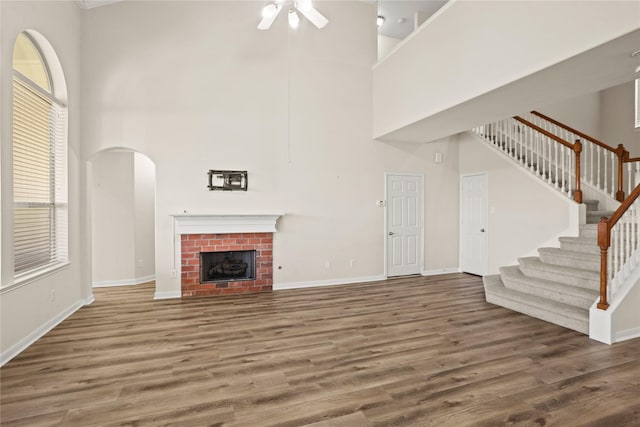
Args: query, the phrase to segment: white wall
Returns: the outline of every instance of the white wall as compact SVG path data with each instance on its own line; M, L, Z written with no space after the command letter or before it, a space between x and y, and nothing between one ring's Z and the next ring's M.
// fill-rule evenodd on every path
M1 1L0 6L1 11L0 62L2 68L1 127L0 154L1 158L2 206L2 260L2 282L4 286L13 283L13 264L12 231L13 215L12 204L13 196L12 183L11 92L12 56L13 44L18 34L25 29L36 30L46 37L56 51L65 75L68 93L69 121L69 249L70 265L49 275L40 278L22 286L5 288L0 293L0 318L1 328L0 339L1 363L12 357L73 311L92 298L87 274L90 270L85 261L81 238L84 222L80 215L82 200L80 177L83 169L80 163L80 46L80 10L75 2L35 1Z
M622 143L630 153L632 158L640 156L640 131L634 131L635 98L634 95L635 90L634 81L630 81L601 91L601 113L600 118L602 139L610 145L615 146Z
M629 64L629 52L637 49L640 3L620 1L543 1L457 1L448 3L425 24L405 39L394 52L375 66L373 73L373 137L389 140L425 142L508 116L518 111L604 88L625 80L634 70ZM580 28L590 28L581 32L566 22L580 22Z
M600 140L602 131L600 122L602 110L601 105L602 101L601 92L598 91L587 94L571 98L555 103L543 106L537 110L542 113L565 124L590 136ZM615 147L616 145L608 144Z
M380 60L390 53L396 45L397 46L401 41L401 39L391 37L382 35L378 35L378 60Z
M135 240L134 163L134 153L130 151L108 151L98 154L92 162L93 175L92 184L92 225L93 257L92 261L93 285L106 282L113 283L129 281L135 277Z
M624 299L614 310L612 322L614 337L614 341L620 341L626 339L640 337L640 310L638 310L638 304L640 304L640 281L636 281L632 288L629 290Z
M135 260L136 264L135 271L135 277L136 281L147 280L155 276L155 179L155 166L149 158L139 153L134 153L134 198L135 204L134 208L135 214Z
M381 277L384 270L383 210L374 203L384 195L384 172L425 173L426 214L427 218L425 260L426 269L457 268L457 244L451 241L451 233L457 234L457 155L453 154L445 164L433 166L433 151L457 150L447 139L431 146L380 143L371 140L371 66L376 60L375 4L355 2L320 2L317 7L331 22L321 32L304 21L289 37L285 17L280 17L269 31L256 31L261 2L124 2L83 12L82 54L85 59L83 89L85 159L105 148L124 146L148 155L156 166L156 279L159 296L178 295L180 280L170 278L174 260L171 213L230 211L285 211L274 240L274 252L275 284ZM209 192L206 187L206 171L213 168L249 170L249 192Z
M578 234L579 209L577 204L554 190L544 183L473 134L465 133L459 135L459 174L488 173L488 274L497 274L499 267L517 264L517 258L525 256L537 256L537 248L546 246L559 247L558 236L574 236Z

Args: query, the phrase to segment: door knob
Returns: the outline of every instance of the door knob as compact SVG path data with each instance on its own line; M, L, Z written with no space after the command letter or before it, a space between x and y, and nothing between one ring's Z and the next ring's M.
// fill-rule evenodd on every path
M485 228L481 228L480 231L480 232L484 233L485 232Z
M388 235L391 236L395 234L393 232L389 232Z

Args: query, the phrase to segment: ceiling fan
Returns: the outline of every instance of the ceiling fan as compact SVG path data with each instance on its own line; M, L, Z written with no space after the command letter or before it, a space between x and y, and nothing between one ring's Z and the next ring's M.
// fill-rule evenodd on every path
M288 7L288 21L291 28L297 28L299 24L300 20L296 10L300 12L305 17L319 29L327 26L328 20L313 7L311 0L276 0L263 8L262 13L262 19L258 25L258 30L268 30L283 8Z

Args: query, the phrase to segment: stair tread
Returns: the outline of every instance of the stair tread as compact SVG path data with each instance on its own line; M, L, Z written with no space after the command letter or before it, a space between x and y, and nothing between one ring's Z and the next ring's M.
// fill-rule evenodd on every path
M581 252L572 251L560 248L548 247L538 248L539 255L543 255L547 254L555 257L559 257L568 258L577 261L584 261L589 263L594 263L594 268L590 270L586 268L583 269L587 270L600 272L599 271L600 254Z
M599 294L597 290L572 285L560 282L528 276L524 274L520 271L519 266L509 266L507 267L501 267L500 270L501 274L508 278L513 279L533 287L539 287L545 290L552 290L556 292L583 298L591 298L593 295L594 301ZM537 296L539 298L543 298L545 297Z
M582 252L572 251L560 248L554 247L542 247L537 250L539 251L543 251L560 254L564 256L578 259L601 260L599 255Z
M584 309L548 299L524 293L519 291L506 288L503 283L500 275L491 275L483 278L486 297L487 301L524 314L533 317L587 334L589 330L589 310Z
M593 238L594 237L572 236L563 236L558 238L560 242L567 242L578 243L587 245L591 245L595 247L597 247L597 239Z
M524 257L518 258L518 262L531 268L549 271L558 274L569 275L591 280L599 280L599 272L577 268L552 264L544 263L537 257Z
M589 229L596 229L597 231L597 224L593 224L592 223L588 224L582 224L579 226L582 230L582 228Z
M604 210L593 210L591 211L587 211L587 215L593 216L598 215L606 216L610 216L616 211Z

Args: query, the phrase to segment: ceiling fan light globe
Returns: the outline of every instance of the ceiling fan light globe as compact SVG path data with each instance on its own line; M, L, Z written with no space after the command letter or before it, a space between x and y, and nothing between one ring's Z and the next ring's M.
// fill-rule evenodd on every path
M294 29L298 28L300 22L300 18L294 10L290 10L288 16L288 21L291 28Z

